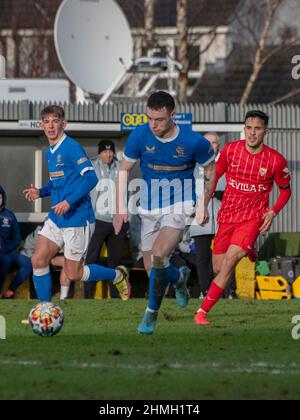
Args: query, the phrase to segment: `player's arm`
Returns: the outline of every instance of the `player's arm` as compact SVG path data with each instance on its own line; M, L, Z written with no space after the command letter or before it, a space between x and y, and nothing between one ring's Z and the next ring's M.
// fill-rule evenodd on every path
M127 182L128 178L128 174L134 165L141 155L141 147L143 136L143 127L138 127L132 131L130 135L126 144L124 152L124 156L121 162L118 174L116 181L116 213L114 217L113 224L116 236L120 233L124 222L125 224L128 220L128 211L127 207L128 187Z
M124 222L125 224L128 220L127 198L128 192L128 174L136 162L123 158L121 162L118 174L116 181L116 213L113 220L113 224L116 236L118 235L122 228Z
M209 217L208 204L212 194L215 185L216 167L215 162L213 161L204 167L204 189L202 197L199 197L197 201L196 216L196 220L199 225L203 225L209 222Z
M263 234L267 233L271 227L272 224L274 219L281 210L287 203L291 195L291 189L289 184L285 187L279 187L280 192L277 200L273 208L263 215L264 221L261 227L260 228L260 233Z
M220 179L225 173L227 169L228 165L228 157L227 159L228 153L227 146L225 146L220 153L216 159L216 166L215 183L212 192L212 196L214 196L217 191L217 189L218 183ZM221 191L223 192L225 188L224 184Z
M79 143L75 143L70 150L69 158L69 162L72 166L74 171L78 172L78 183L75 191L69 193L66 190L66 197L63 201L52 207L55 213L59 216L63 216L68 210L85 196L95 187L98 181L94 168L90 160L87 156L83 148Z
M212 194L213 188L215 184L215 178L216 174L215 165L215 155L211 146L210 142L204 137L200 135L200 141L196 143L196 152L195 156L198 163L204 167L204 189L203 194L199 195L197 192L200 188L197 188L197 180L196 183L197 205L196 210L196 220L199 225L205 225L209 220L208 204Z
M28 201L34 201L40 198L43 198L51 195L51 191L53 187L53 184L51 180L49 180L47 184L43 187L39 189L37 188L32 184L31 184L30 188L23 190L23 193Z
M72 194L68 195L66 199L54 206L52 208L58 216L64 215L70 208L74 204L86 195L97 185L98 179L95 172L93 168L92 169L84 172L81 176L80 180L76 189Z
M286 160L283 158L280 166L276 173L275 182L279 188L279 195L277 200L272 209L267 212L263 217L264 221L260 229L260 233L263 234L269 231L274 219L287 203L291 195L290 180L290 175L287 166Z

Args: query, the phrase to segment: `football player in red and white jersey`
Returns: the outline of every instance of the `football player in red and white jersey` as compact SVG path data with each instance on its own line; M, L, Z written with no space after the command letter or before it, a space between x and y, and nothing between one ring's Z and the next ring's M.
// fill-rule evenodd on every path
M290 176L286 160L280 153L264 144L264 138L268 131L268 116L261 111L249 111L245 118L245 139L227 144L222 150L216 165L216 182L224 173L226 177L226 186L218 219L219 227L214 241L213 254L213 267L216 275L206 297L194 318L194 322L199 325L209 324L206 315L222 295L233 272L238 262L248 254L249 260L255 260L256 252L253 247L259 235L267 232L271 227L273 220L289 199L291 194L290 183ZM269 208L269 197L275 181L279 188L280 194L273 208Z

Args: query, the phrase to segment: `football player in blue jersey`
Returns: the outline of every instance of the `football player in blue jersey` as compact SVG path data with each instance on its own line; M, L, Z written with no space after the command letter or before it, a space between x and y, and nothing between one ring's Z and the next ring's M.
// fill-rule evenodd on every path
M95 264L85 265L84 261L89 241L94 230L95 218L91 203L89 192L94 188L98 181L94 168L81 145L65 134L66 123L64 109L59 106L53 105L43 109L41 113L41 124L50 146L46 153L49 175L49 182L42 188L31 187L23 191L27 200L31 201L51 195L51 208L48 218L39 234L32 259L33 273L33 280L39 301L50 301L52 284L49 266L50 261L64 245L64 260L63 269L66 277L72 281L78 280L92 282L103 280L110 280L116 286L122 300L128 300L130 296L130 285L128 279L128 270L122 266L112 269Z
M145 267L149 275L149 303L138 331L144 334L152 334L155 328L158 312L166 289L169 283L175 286L177 304L182 307L186 307L189 299L187 284L191 272L186 266L178 270L170 264L169 260L173 251L181 240L189 218L196 213L196 220L201 225L207 223L209 216L207 206L214 186L215 174L214 152L209 141L189 127L175 125L173 118L175 114L175 102L171 95L163 91L158 91L149 96L147 103L148 123L138 127L130 134L125 149L117 181L117 210L114 220L115 233L119 233L123 224L128 219L127 208L127 176L136 161L140 159L142 178L139 212L142 218L141 241ZM196 162L203 166L205 177L204 193L201 198L196 196L195 178L193 174Z

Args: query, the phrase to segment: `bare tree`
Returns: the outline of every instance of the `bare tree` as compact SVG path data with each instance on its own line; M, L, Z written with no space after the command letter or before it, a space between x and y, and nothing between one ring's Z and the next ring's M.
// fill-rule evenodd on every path
M188 50L188 39L187 16L187 0L177 0L177 21L178 43L178 59L182 67L179 74L178 85L178 102L186 102L187 98L188 78L189 63Z
M271 102L270 101L270 105L276 105L287 100L288 99L299 94L300 94L300 88L296 88L298 89L295 89L286 94L287 95L282 96Z
M262 18L262 25L257 35L256 31L253 28L253 21L244 21L237 13L236 16L237 20L242 28L245 29L255 46L254 57L251 74L248 80L240 101L242 105L246 104L249 98L254 85L265 63L277 54L283 49L295 44L299 39L298 37L291 34L284 37L280 43L272 48L267 48L267 43L270 30L273 22L274 22L276 13L281 5L284 3L284 0L264 0L265 6L265 13L262 7L259 8L259 16L252 16L252 19L258 19Z
M42 7L37 0L31 0L24 10L20 9L20 4L16 1L12 1L10 5L9 13L3 17L4 23L9 30L6 34L2 36L2 44L5 45L5 52L8 58L7 64L8 76L13 78L17 77L36 78L49 76L49 66L50 60L53 60L48 51L49 43L53 42L52 27L52 21L49 16L51 10L53 16L53 5L47 3ZM31 27L28 25L24 28L23 24L26 19L31 22Z
M147 55L152 55L152 51L154 47L155 40L154 39L154 11L156 0L144 0L144 7L145 13L144 11L145 21L145 46L147 50Z

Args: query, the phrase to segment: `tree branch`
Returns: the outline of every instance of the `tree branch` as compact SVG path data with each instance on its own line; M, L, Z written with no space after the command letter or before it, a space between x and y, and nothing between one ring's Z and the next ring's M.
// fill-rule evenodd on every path
M269 105L275 105L284 101L298 94L300 94L300 88L298 88L291 91L285 95L269 103Z

